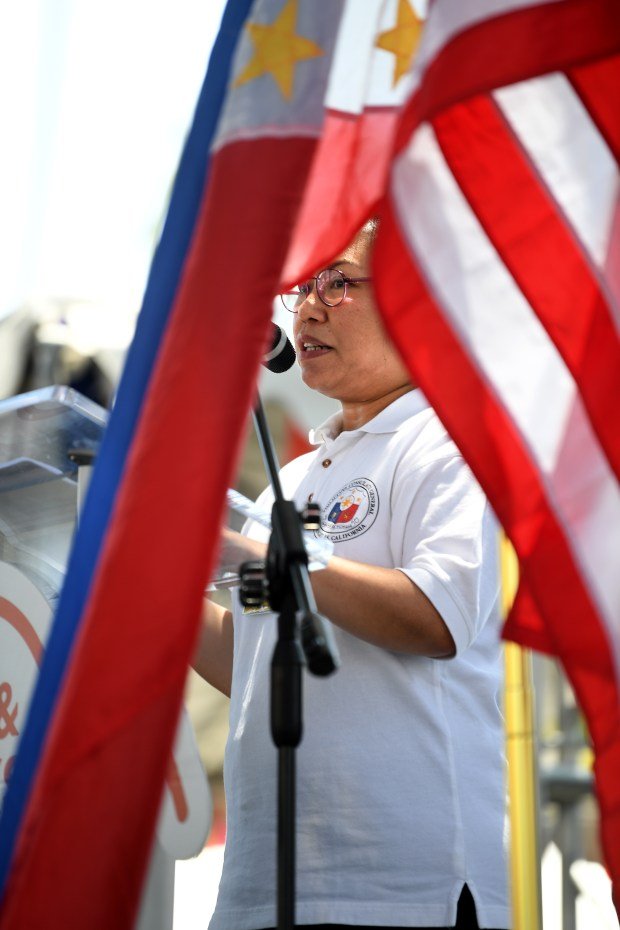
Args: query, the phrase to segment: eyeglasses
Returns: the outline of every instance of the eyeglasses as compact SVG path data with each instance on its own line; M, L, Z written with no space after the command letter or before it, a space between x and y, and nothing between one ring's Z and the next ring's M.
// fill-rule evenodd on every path
M354 284L371 281L371 277L347 277L340 269L328 268L287 292L280 294L281 301L286 309L293 313L297 313L300 306L312 292L313 284L316 280L317 296L327 307L336 307L343 301L346 296L348 284Z

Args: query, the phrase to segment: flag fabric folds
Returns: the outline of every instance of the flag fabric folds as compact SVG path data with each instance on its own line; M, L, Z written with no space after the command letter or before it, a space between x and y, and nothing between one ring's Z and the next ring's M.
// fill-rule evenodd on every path
M620 192L618 164L620 129L620 9L613 3L561 1L541 4L495 3L491 15L481 17L483 3L433 5L414 75L417 84L403 111L376 252L375 274L381 307L391 334L485 490L519 557L521 579L516 601L504 632L508 638L559 657L572 684L592 737L604 852L619 902L620 872L620 577L616 566L620 543L620 441L616 409L620 393L620 291Z
M0 927L123 929L132 926L204 590L215 555L224 502L250 409L261 353L267 339L273 294L331 259L371 213L381 218L372 274L388 330L484 488L519 555L522 583L505 634L560 658L576 691L594 743L605 856L617 889L620 878L620 575L614 566L620 546L619 439L615 425L619 383L620 224L618 158L620 151L620 10L614 0L434 0L424 27L410 0L353 2L300 0L230 1L216 44L149 280L140 319L76 540L60 605L0 821Z

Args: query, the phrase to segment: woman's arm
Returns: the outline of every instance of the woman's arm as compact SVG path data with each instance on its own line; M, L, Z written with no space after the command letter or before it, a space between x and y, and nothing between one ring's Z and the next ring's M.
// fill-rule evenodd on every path
M192 664L196 672L214 687L229 697L231 689L233 650L233 625L231 612L210 600L204 599L202 621L199 637Z
M401 571L333 557L326 568L311 573L310 577L319 612L344 630L375 645L392 650L436 658L452 657L455 653L454 640L440 614L422 591ZM228 553L228 561L239 564L245 560L266 558L267 545L225 529L223 539L224 547ZM231 631L231 657L232 661L232 635ZM207 618L208 625L214 622Z
M454 640L440 614L422 591L402 571L357 562L333 556L326 568L312 573L310 577L319 612L346 631L372 644L396 651L436 658L446 658L455 655Z

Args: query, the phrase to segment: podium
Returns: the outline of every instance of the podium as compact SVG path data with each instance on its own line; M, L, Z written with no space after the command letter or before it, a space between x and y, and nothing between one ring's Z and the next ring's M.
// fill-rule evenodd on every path
M96 458L108 418L107 411L70 388L56 385L0 401L0 708L0 807L2 802L37 675L54 618L82 500L86 492L92 466L83 463ZM203 848L211 823L211 798L188 716L182 712L171 757L153 852L136 930L172 930L174 860L196 855Z

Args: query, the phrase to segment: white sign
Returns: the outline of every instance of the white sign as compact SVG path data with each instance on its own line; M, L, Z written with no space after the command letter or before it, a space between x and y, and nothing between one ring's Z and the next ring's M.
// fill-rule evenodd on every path
M52 622L52 610L45 597L30 578L11 564L0 562L0 807L10 777L19 739L24 729L28 708ZM182 710L174 747L170 759L158 829L159 840L166 852L175 859L195 856L203 848L210 827L212 807L208 784L199 756L193 732L186 711Z

